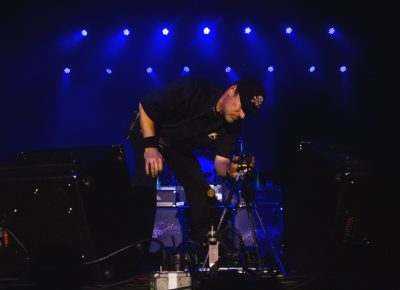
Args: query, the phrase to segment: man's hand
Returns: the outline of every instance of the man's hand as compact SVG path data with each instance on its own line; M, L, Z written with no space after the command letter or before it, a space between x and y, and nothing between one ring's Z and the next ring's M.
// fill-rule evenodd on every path
M145 166L146 173L147 175L151 174L152 178L158 176L161 172L163 168L163 157L162 155L157 148L153 147L149 147L151 148L145 148L144 154Z
M250 156L251 158L250 163L248 159L244 161L239 159L242 157L238 156L234 156L231 163L229 171L230 175L232 178L236 178L238 171L242 171L246 173L248 173L252 171L254 169L255 165L255 160L254 156ZM242 163L244 163L240 166L246 165L246 167L244 168L239 168L239 164Z
M219 176L223 177L227 177L235 179L237 176L239 171L243 170L243 168L239 168L239 163L241 163L240 156L236 156L232 158L232 160L228 159L228 158L216 155L215 158L214 163L214 167L218 175ZM255 161L254 156L250 155L251 159L246 161L250 162L249 163L247 167L246 169L245 167L246 172L252 171L255 166Z

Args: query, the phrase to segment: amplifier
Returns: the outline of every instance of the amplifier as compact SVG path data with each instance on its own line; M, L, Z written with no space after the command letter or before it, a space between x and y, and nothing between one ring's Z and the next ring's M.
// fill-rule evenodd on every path
M186 202L186 195L183 186L178 185L176 186L157 186L157 206L162 207L167 207L184 205ZM226 185L222 184L210 183L209 185L215 192L216 197L218 201L223 202L225 201L229 194L229 190L228 190ZM236 203L236 197L232 197L232 203Z
M160 207L172 207L180 205L178 204L183 204L185 201L185 196L184 190L182 186L161 186L157 188L157 206Z
M134 246L110 258L102 259L146 237L150 238L152 230L145 229L148 211L141 201L142 196L147 195L132 191L122 145L58 149L22 153L0 164L0 216L3 229L7 228L9 234L8 249L0 252L0 272L4 275L25 275L27 271L36 278L62 277L69 281L80 278L71 273L76 270L76 275L87 274L83 279L88 283L109 283L128 278L138 271L142 254Z

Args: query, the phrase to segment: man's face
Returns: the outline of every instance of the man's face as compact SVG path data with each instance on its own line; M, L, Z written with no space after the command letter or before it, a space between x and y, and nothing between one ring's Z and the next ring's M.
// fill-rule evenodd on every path
M245 118L245 114L242 109L239 93L234 93L234 95L229 97L223 106L222 113L228 123L232 123L240 119L244 119Z

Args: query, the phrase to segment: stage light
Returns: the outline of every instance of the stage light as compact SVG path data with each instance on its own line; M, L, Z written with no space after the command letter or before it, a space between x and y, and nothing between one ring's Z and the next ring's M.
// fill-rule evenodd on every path
M272 66L268 66L267 69L268 72L273 72L274 71L274 67Z
M316 67L315 66L311 66L309 69L310 72L314 72L316 69Z
M247 27L244 29L245 33L246 34L250 34L252 30L251 29L250 27Z
M86 30L82 30L81 32L82 36L87 36L88 32Z
M293 31L294 30L290 27L287 27L285 30L285 31L287 34L291 34Z
M69 74L71 72L70 68L66 67L65 69L64 67L64 72L65 74Z
M334 27L330 27L332 28L329 28L328 33L332 35L336 32Z
M347 67L346 66L341 66L339 69L341 73L342 71L342 73L346 71L347 71Z
M226 74L227 73L231 72L232 68L231 70L231 67L227 66L225 69Z
M152 67L148 67L146 70L148 74L151 74L153 70Z
M111 73L112 75L112 70L109 68L107 68L106 71L106 73L110 75Z
M203 30L203 32L206 36L207 35L210 33L210 29L207 27L206 26Z
M188 66L184 66L181 72L180 73L181 76L185 76L186 75L190 72L190 68Z
M168 35L169 34L169 30L166 28L165 27L162 31L163 35Z
M130 32L129 29L124 29L123 32L124 35L127 36L131 33Z

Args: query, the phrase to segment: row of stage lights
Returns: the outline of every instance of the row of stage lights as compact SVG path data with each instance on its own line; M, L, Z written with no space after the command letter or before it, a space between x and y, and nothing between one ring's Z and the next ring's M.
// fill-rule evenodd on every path
M182 68L182 74L188 74L190 71L190 67L186 66ZM343 65L338 68L339 72L343 73L347 71L347 67ZM312 73L316 72L317 68L314 66L310 66L308 69L309 72ZM71 69L69 67L65 67L64 69L64 73L66 74L70 74L71 73ZM145 69L148 74L152 74L154 70L153 69L152 67L149 67ZM266 70L271 73L276 69L272 66L268 66ZM112 73L112 69L110 68L106 68L105 72L109 75L113 74ZM232 68L228 66L225 69L225 73L229 73L232 72Z
M285 34L292 34L295 30L289 26L285 28ZM167 36L171 31L165 26L161 31L164 36ZM208 27L203 27L203 33L208 36L211 32L211 29ZM129 36L132 32L126 27L122 32L124 36ZM243 29L244 34L250 34L252 31L251 27L248 26ZM336 29L333 27L329 27L328 34L333 35L336 33ZM190 72L190 68L187 66L185 66L182 71L182 74L186 74ZM68 67L64 67L64 74L70 74L72 70ZM84 28L81 32L82 36L87 37L89 32ZM339 72L345 72L347 69L347 67L343 65L339 67ZM308 69L311 73L316 71L318 69L314 66L310 66ZM153 68L151 67L146 68L146 72L149 74L153 73ZM225 69L225 73L229 73L233 70L228 65ZM272 66L268 66L267 69L268 72L272 72L276 69ZM111 68L106 68L106 73L110 75L112 72Z
M285 28L285 33L288 34L292 34L294 31L295 30L291 27L289 26ZM164 36L167 36L170 32L170 30L166 27L164 27L161 31ZM328 31L328 34L333 35L336 33L336 29L333 27L329 27L327 31ZM203 30L203 34L208 35L211 33L211 29L208 27L204 27ZM250 34L252 31L253 30L249 27L245 27L242 31L246 34ZM128 36L132 33L131 32L128 28L126 28L122 31L123 35ZM86 37L87 35L88 37L88 31L85 29L84 28L81 32L82 36Z
M290 26L285 28L285 33L288 34L292 34L295 30ZM211 33L211 29L208 27L204 27L203 32L205 35L209 35ZM336 33L336 29L334 27L330 27L328 30L328 34L333 35ZM253 30L249 27L245 27L242 31L246 34L250 34ZM162 33L165 37L166 36L170 33L169 29L165 27L165 28L162 29ZM132 33L129 29L125 28L123 31L123 35L128 36ZM186 65L183 69L182 74L186 74L190 72L190 68ZM348 70L346 66L340 66L339 69L340 72L344 72ZM311 73L316 71L317 70L315 66L310 66L308 69ZM71 69L67 66L64 70L64 71L67 75L71 73ZM152 67L148 67L145 71L149 74L153 73L153 69ZM226 73L230 73L232 70L232 68L228 66L224 69ZM272 66L268 66L267 69L268 72L272 72L276 69ZM81 31L82 36L88 36L88 31L84 29L84 30ZM112 74L112 72L111 68L106 68L106 73L108 74Z

